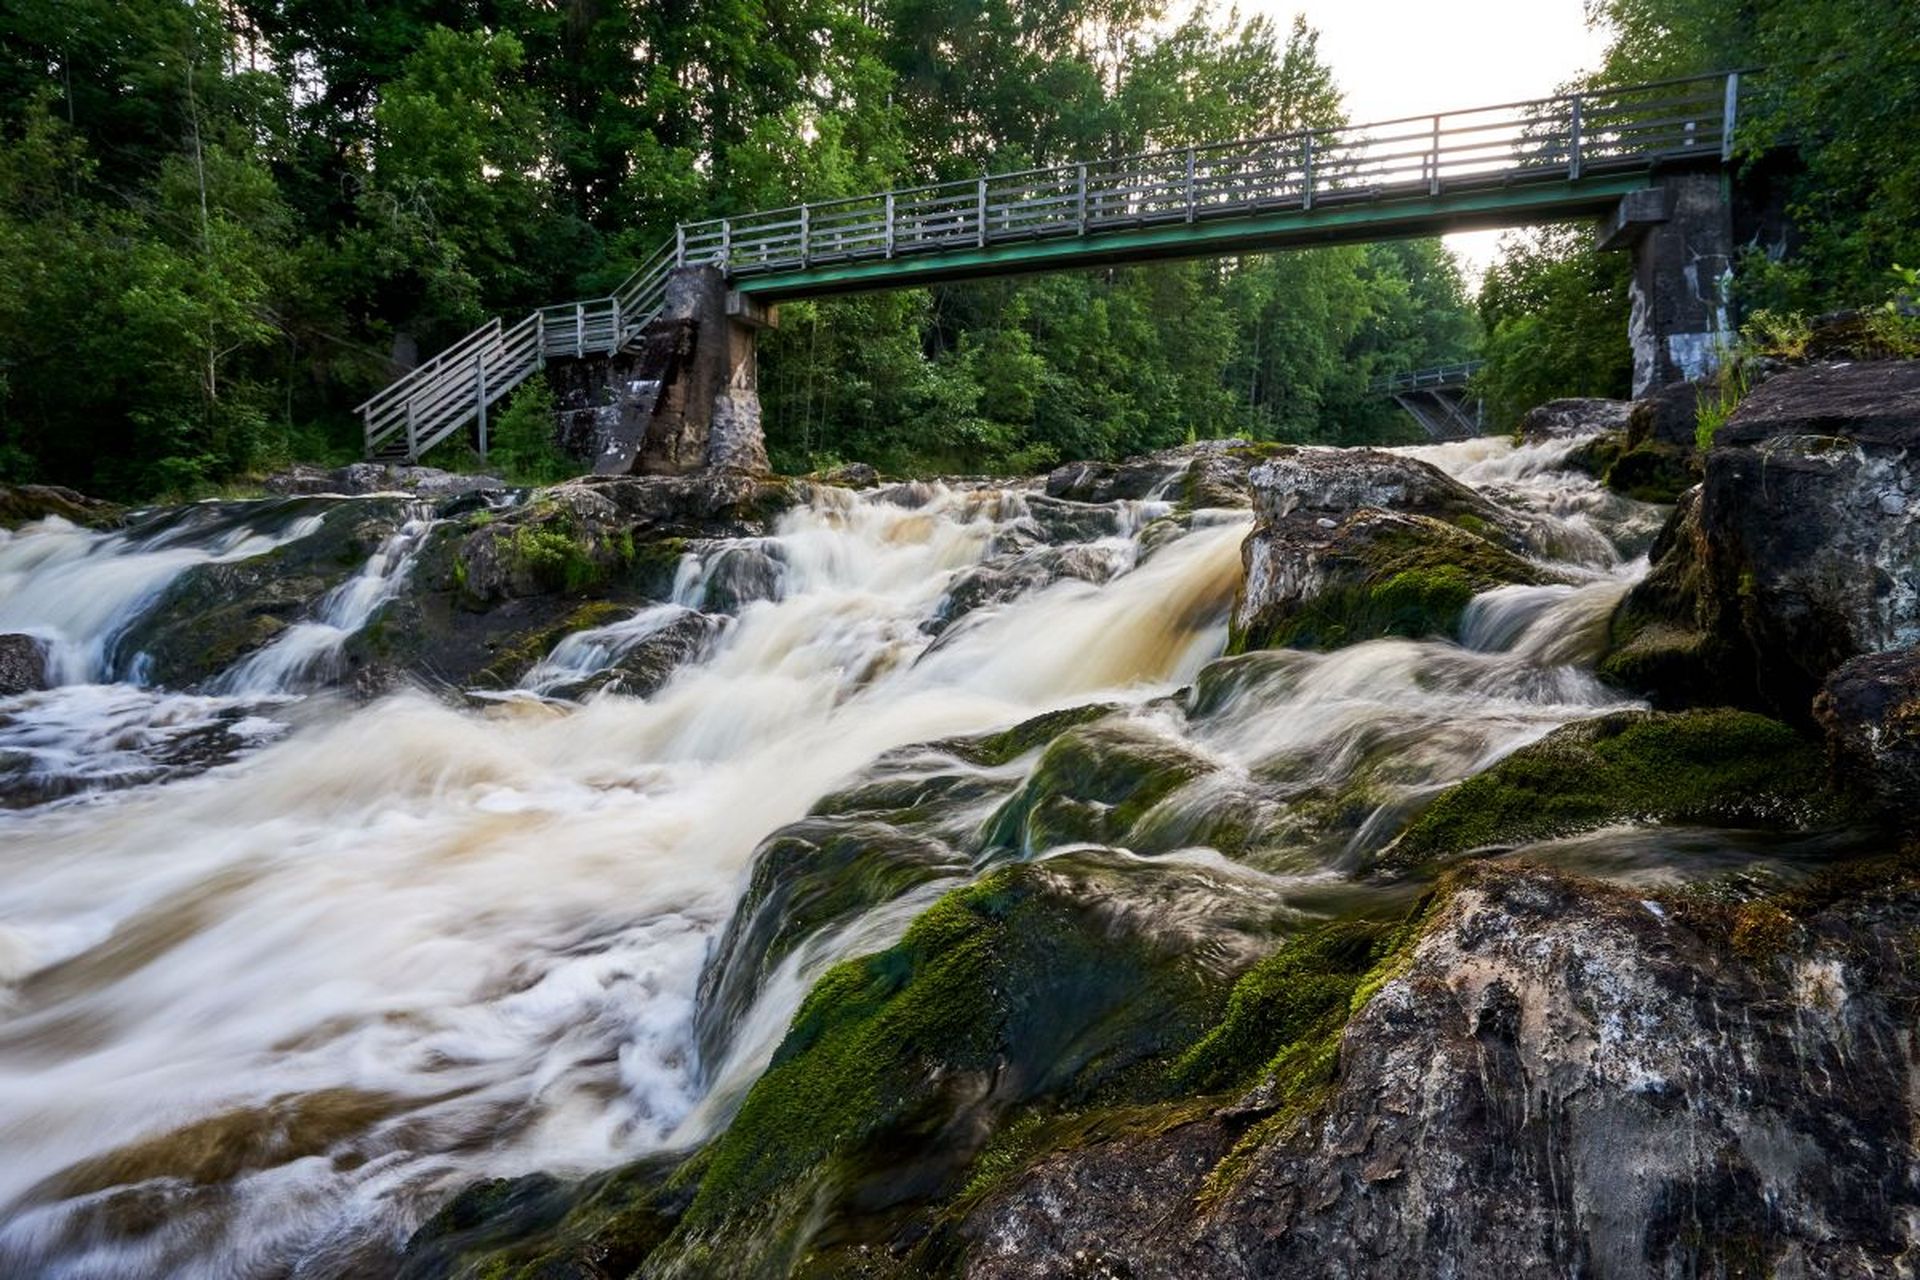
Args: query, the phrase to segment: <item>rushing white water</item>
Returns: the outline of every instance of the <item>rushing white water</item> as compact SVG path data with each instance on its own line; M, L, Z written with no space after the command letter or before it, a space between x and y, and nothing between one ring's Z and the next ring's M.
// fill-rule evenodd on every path
M341 649L405 584L415 558L433 524L430 507L416 503L408 509L400 527L383 542L358 573L330 591L320 603L314 618L295 624L266 647L248 656L214 682L217 692L246 695L274 694L296 688L313 679L332 676Z
M302 503L274 503L248 519L235 519L230 511L210 504L158 526L102 535L53 516L12 532L0 530L0 631L35 635L47 645L52 670L60 683L84 683L113 677L114 642L187 568L204 563L235 562L262 554L317 531L325 515Z
M875 911L797 950L735 1027L725 1062L700 1063L693 1029L699 970L734 904L756 842L885 752L907 744L1003 727L1052 708L1118 699L1141 732L1162 734L1220 766L1149 815L1168 845L1283 757L1306 761L1298 786L1378 772L1389 809L1615 698L1577 664L1628 578L1618 564L1592 564L1589 584L1484 596L1463 627L1464 644L1384 640L1328 654L1257 655L1206 714L1163 696L1192 682L1222 649L1247 516L1202 512L1184 534L1151 525L1164 503L1114 504L1081 541L1098 570L1019 590L949 619L949 589L990 556L1013 563L1036 545L1034 497L1019 490L927 488L881 500L832 491L784 517L774 537L711 550L684 565L675 600L562 642L526 684L547 691L603 669L694 606L737 611L704 655L647 699L599 697L572 708L526 698L471 711L409 693L360 707L313 703L306 726L214 773L124 794L113 802L0 814L0 1256L0 1273L81 1277L336 1275L398 1240L451 1189L476 1176L596 1168L709 1133L770 1050L812 976L835 958L887 943L937 887ZM315 618L231 676L233 689L295 685L394 589L418 535L403 532ZM81 617L32 606L72 654L104 653L125 603ZM1516 452L1473 442L1481 461L1432 450L1461 474ZM17 541L0 544L0 570L39 582ZM1270 874L1335 875L1340 858ZM198 543L178 549L203 557L234 552Z

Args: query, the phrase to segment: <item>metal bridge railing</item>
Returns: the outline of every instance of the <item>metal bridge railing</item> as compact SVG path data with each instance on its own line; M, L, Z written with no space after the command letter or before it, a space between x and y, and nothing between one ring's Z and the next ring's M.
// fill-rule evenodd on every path
M1732 154L1740 78L1736 71L1331 129L1320 129L1000 174L682 224L673 238L608 297L541 308L507 330L496 319L361 404L367 455L417 457L477 416L484 454L488 408L550 357L617 351L660 312L673 268L715 264L732 280L806 271L838 264L973 251L1055 237L1096 238L1138 228L1308 211L1349 202L1437 201L1446 196L1531 183L1572 182L1688 158L1725 161Z
M1369 383L1369 391L1376 394L1388 394L1407 391L1464 386L1486 363L1482 360L1469 360L1413 371L1405 371L1374 379Z

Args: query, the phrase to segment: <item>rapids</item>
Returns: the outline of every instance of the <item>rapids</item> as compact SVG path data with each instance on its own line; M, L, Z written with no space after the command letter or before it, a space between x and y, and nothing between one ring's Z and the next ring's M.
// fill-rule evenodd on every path
M950 877L812 938L736 1007L705 1011L722 1034L702 1045L702 979L762 839L892 751L1095 701L1119 702L1130 725L1210 762L1214 770L1150 814L1154 853L1219 859L1191 837L1224 805L1253 806L1281 834L1285 807L1255 786L1286 758L1296 789L1369 782L1373 816L1337 844L1284 845L1244 871L1311 910L1330 893L1368 893L1353 870L1421 797L1575 718L1626 704L1587 670L1610 609L1634 579L1657 514L1555 468L1567 448L1479 440L1417 452L1547 525L1579 585L1504 589L1476 599L1456 639L1376 641L1329 653L1262 653L1220 663L1247 514L1206 510L1176 524L1165 501L1112 503L1074 545L1089 569L952 617L950 594L968 571L1030 537L1030 490L932 486L866 496L825 489L765 538L702 547L682 562L672 598L560 643L513 694L470 705L411 691L362 705L322 691L333 653L404 586L427 519L418 512L311 617L195 694L145 688L119 637L187 565L256 555L313 532L312 502L211 506L107 536L50 523L0 537L0 632L24 629L48 642L62 687L0 703L0 753L29 753L52 801L0 816L0 1274L86 1277L338 1275L373 1268L452 1190L479 1176L594 1170L712 1136L762 1066L812 979L833 960L889 944ZM553 698L689 613L726 614L699 655L650 697ZM232 762L176 778L153 745L213 726ZM150 785L94 795L87 781L117 769ZM981 771L1013 785L1032 759ZM1044 856L1027 846L978 856Z

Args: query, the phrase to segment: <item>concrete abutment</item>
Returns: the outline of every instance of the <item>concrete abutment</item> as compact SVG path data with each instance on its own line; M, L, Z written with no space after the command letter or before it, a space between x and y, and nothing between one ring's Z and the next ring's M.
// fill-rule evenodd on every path
M717 468L761 472L768 469L757 388L757 333L775 322L773 310L729 289L717 267L687 267L671 274L662 312L620 351L551 361L547 371L558 405L558 437L563 449L591 464L595 475L679 475Z

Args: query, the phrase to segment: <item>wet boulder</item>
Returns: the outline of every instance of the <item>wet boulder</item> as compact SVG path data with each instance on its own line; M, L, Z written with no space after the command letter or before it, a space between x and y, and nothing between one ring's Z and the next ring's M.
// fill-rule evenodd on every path
M0 529L9 529L50 517L56 517L84 527L103 528L118 524L126 514L124 508L61 486L32 484L22 485L0 485Z
M146 682L177 689L199 685L268 644L290 627L311 617L326 594L358 572L409 517L405 500L370 497L333 502L298 500L265 506L258 518L264 529L269 513L277 520L294 511L310 509L321 515L317 529L263 554L236 560L215 560L190 567L174 579L160 599L116 643L121 667L138 661Z
M1227 439L1202 441L1119 462L1069 462L1054 469L1046 478L1045 493L1050 497L1089 503L1107 503L1124 500L1162 499L1189 509L1248 507L1250 500L1250 472L1266 458L1295 451L1293 446Z
M1368 974L1341 1004L1356 1010L1328 1051L1312 1017L1275 1017L1263 1024L1274 1063L1263 1083L1203 1118L1174 1118L1034 1159L973 1206L958 1231L956 1273L982 1280L1028 1280L1057 1275L1390 1277L1495 1274L1526 1280L1590 1274L1888 1276L1902 1272L1919 1203L1909 1091L1909 1007L1920 994L1908 958L1920 900L1911 872L1883 872L1849 897L1838 884L1733 908L1709 909L1536 870L1481 866L1429 908L1412 942Z
M1552 581L1554 576L1517 554L1528 546L1528 524L1424 461L1372 449L1301 449L1277 455L1251 470L1256 524L1243 546L1243 580L1234 608L1230 649L1235 652L1264 647L1331 648L1385 635L1418 636L1449 634L1475 593L1498 585Z
M1141 722L1112 718L1069 730L1050 742L1019 789L987 824L982 844L983 854L1029 856L1076 843L1128 845L1136 825L1161 800L1191 781L1211 771L1214 766L1176 739Z
M1829 676L1814 703L1813 714L1825 733L1835 774L1861 785L1881 810L1907 822L1920 806L1920 649L1862 655L1843 664Z
M268 477L263 485L270 493L282 495L360 495L402 492L430 500L477 494L503 494L511 487L502 479L490 475L446 471L435 467L398 465L370 462L360 462L332 469L301 463Z
M1518 554L1528 541L1525 523L1424 462L1369 450L1303 450L1254 470L1256 526L1243 545L1243 579L1232 617L1231 651L1276 647L1327 649L1383 636L1451 635L1474 594L1497 586L1558 581L1558 575Z
M598 692L641 698L651 697L667 684L676 671L703 658L726 628L726 618L687 609L663 627L625 649L606 670L591 674L578 683L551 690L555 696L577 698Z
M1011 555L995 556L955 576L934 617L924 626L929 633L940 634L972 612L1023 596L1058 581L1070 579L1102 585L1130 565L1130 556L1116 548L1075 542L1064 546L1041 546Z
M896 1257L925 1231L910 1224L920 1206L956 1194L1003 1117L1042 1098L1068 1108L1127 1097L1129 1088L1158 1089L1163 1076L1144 1066L1186 1044L1216 1019L1232 979L1267 949L1286 916L1272 890L1212 869L1152 863L1091 851L1005 867L945 896L916 919L897 946L835 966L817 982L729 1129L706 1153L698 1192L677 1230L649 1264L655 1275L784 1274L805 1254L820 1274L845 1274L868 1245L906 1229L886 1250Z
M1645 687L1662 699L1728 699L1802 722L1826 675L1851 657L1920 644L1920 367L1920 362L1809 366L1780 374L1753 392L1715 436L1696 508L1683 510L1659 547L1654 573L1624 601L1615 625L1615 656L1602 666L1628 687L1641 687L1641 671L1657 659L1658 671Z
M49 688L51 676L45 646L37 637L21 634L0 634L0 697L8 697Z
M1529 410L1519 422L1518 435L1524 444L1577 438L1625 429L1634 406L1632 402L1601 398L1564 398L1550 401Z
M1798 831L1839 826L1856 816L1853 799L1829 787L1818 744L1785 724L1744 711L1724 708L1680 713L1625 711L1573 722L1442 792L1377 858L1378 866L1399 870L1427 867L1468 853L1493 851L1624 823L1688 824Z

